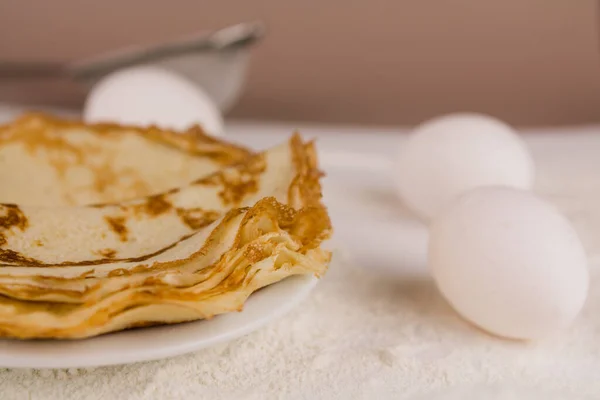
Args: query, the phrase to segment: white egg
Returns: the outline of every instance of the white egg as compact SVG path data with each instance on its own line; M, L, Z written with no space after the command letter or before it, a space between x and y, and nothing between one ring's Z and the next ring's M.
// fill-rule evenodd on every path
M223 120L219 111L211 100L201 88L185 78L173 72L156 67L146 66L140 66L117 71L107 76L94 85L86 100L83 114L85 122L108 122L144 126L155 125L165 129L184 130L197 123L208 133L212 135L220 135L223 131Z
M458 198L435 218L430 226L429 261L432 274L441 292L458 313L482 329L503 337L518 339L534 339L542 337L569 326L581 309L586 299L589 280L586 258L582 244L569 222L551 205L527 191L497 187L477 188Z
M395 166L394 175L397 191L407 206L423 219L430 219L439 211L441 207L462 193L479 186L500 185L529 190L534 180L534 164L524 143L511 127L496 119L487 116L475 114L454 114L436 118L417 127L413 132L407 142L401 149Z

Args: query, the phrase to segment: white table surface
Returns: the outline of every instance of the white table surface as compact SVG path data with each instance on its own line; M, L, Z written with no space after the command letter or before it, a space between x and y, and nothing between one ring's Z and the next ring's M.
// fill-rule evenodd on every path
M123 398L139 399L168 398L287 398L292 399L319 398L470 399L549 399L547 393L559 393L557 399L600 399L600 126L528 129L523 133L535 159L537 171L536 192L556 204L573 222L589 254L592 283L589 299L583 314L571 331L539 344L529 345L501 341L474 330L455 317L441 299L423 309L424 319L420 323L437 325L437 331L423 330L427 346L447 355L438 359L426 352L427 360L416 358L409 370L405 364L388 363L366 377L367 387L348 384L346 388L322 381L323 371L315 371L313 363L298 373L305 381L291 380L282 366L280 380L273 380L258 365L256 375L246 376L247 384L260 388L249 392L241 386L225 391L226 376L199 384L189 373L191 366L201 363L200 375L211 369L209 364L218 354L210 351L160 362L68 374L9 370L0 371L0 394L5 398L97 398L112 385L123 389ZM343 289L342 271L332 271L332 278L319 286L311 302L277 324L230 344L231 352L244 352L246 363L252 353L260 363L278 355L254 353L247 347L286 330L297 321L328 325L321 301L333 290L355 290L362 303L376 302L377 314L363 314L373 326L353 328L346 339L361 346L345 347L332 341L332 347L350 352L387 348L378 339L392 337L396 329L400 343L410 327L394 322L420 308L420 299L437 295L429 282L423 291L410 283L428 281L425 252L427 237L426 227L412 217L397 200L390 185L391 160L405 138L399 128L326 126L313 124L231 122L227 126L226 138L259 149L268 147L286 139L296 128L305 136L317 138L321 162L326 172L325 193L336 231L334 243L343 249L351 263L367 270L368 274L392 283L399 293L354 286ZM540 388L540 397L527 396L483 397L474 391L495 386ZM365 358L344 353L343 359L359 368ZM332 379L352 378L343 372L330 372ZM145 370L154 376L143 380ZM128 392L128 381L137 388ZM309 345L304 352L313 357ZM0 110L0 120L7 115ZM167 384L159 379L174 380Z

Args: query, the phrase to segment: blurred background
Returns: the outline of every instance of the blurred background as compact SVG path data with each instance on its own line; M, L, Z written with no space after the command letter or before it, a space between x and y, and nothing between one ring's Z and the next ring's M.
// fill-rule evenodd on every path
M554 125L588 123L600 120L600 71L597 0L513 0L491 1L472 0L418 1L388 0L359 0L280 1L276 0L232 1L173 0L169 1L123 0L86 1L80 0L0 0L0 58L5 61L68 61L81 59L129 45L148 44L244 21L261 20L267 28L264 38L252 48L243 94L229 115L238 118L376 124L412 124L442 113L467 110L488 113L517 125ZM0 83L0 101L78 107L86 96L81 87L65 79L2 79Z

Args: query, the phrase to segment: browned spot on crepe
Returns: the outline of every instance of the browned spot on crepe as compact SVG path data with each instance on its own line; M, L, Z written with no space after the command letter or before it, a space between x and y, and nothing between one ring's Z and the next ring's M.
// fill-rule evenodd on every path
M267 163L263 154L259 154L245 160L234 168L222 171L196 181L197 184L223 186L219 194L225 205L239 205L243 198L251 194L258 192L260 176L266 169Z
M7 237L9 229L15 228L19 229L24 232L28 226L28 222L27 218L17 205L11 204L0 205L0 211L2 214L0 217L0 246L4 245L7 241Z
M13 227L16 227L23 231L27 228L28 222L26 217L17 205L11 204L5 204L1 206L5 211L3 216L0 216L0 227L5 229L9 229Z
M206 211L200 208L194 208L188 209L182 208L178 208L177 213L180 218L190 229L197 230L206 226L212 223L218 219L221 215L221 213L214 211Z
M18 263L27 265L31 265L35 263L35 260L20 253L13 250L7 249L0 249L0 262Z
M157 216L164 213L168 211L172 208L172 204L166 200L163 195L157 195L155 196L150 196L147 200L143 207L146 213L152 216Z
M113 232L118 235L121 241L126 242L128 238L128 230L126 224L126 219L123 217L114 217L104 216L105 219Z
M103 257L109 259L114 259L116 255L116 250L112 249L104 249L97 252L97 253Z

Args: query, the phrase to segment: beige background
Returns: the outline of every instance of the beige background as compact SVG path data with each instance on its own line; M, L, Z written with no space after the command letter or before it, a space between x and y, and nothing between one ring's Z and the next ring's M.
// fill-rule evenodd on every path
M460 110L471 110L490 113L517 124L561 124L600 121L600 75L597 0L333 0L295 1L275 0L199 1L103 0L0 0L0 57L10 59L68 60L132 43L145 43L250 19L263 19L269 27L268 37L255 49L246 93L233 114L240 117L372 123L413 123L436 114ZM43 84L0 85L0 99L47 101L74 104L81 100L81 92L62 81Z

